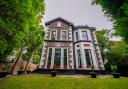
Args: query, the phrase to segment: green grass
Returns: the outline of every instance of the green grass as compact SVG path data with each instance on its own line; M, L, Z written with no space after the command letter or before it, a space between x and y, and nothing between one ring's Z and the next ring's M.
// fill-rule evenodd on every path
M95 79L89 78L73 78L63 77L65 78L59 77L50 77L34 76L14 76L7 79L1 80L0 81L0 89L128 89L128 79L124 78L117 79L111 78L99 78Z

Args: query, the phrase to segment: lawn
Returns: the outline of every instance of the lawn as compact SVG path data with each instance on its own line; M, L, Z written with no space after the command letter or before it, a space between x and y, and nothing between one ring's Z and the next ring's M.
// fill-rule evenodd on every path
M60 77L50 77L34 76L14 76L12 77L11 77L7 79L0 80L0 89L128 89L128 79L124 78L117 79L111 78L99 78L95 79L89 78L76 78Z

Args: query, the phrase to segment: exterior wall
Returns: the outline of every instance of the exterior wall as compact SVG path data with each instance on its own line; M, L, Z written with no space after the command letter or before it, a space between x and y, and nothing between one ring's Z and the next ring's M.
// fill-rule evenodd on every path
M91 68L87 68L87 64L85 58L85 54L84 49L90 49L91 50L92 58L94 65L96 70L98 70L102 69L103 71L104 67L100 51L97 40L95 35L95 31L92 31L89 29L84 28L86 29L75 29L74 34L75 49L75 53L76 63L76 69L81 69L81 68L78 68L78 61L77 50L80 49L81 55L82 64L82 69L90 69ZM89 40L83 40L82 37L82 31L87 31L88 39ZM79 41L76 41L76 36L75 32L78 32L79 37Z
M52 54L56 54L55 53L55 48L61 48L61 52L63 49L63 48L67 48L68 50L68 55L67 53L68 58L67 63L68 64L67 69L74 69L73 54L73 44L72 39L73 41L72 36L72 26L67 26L69 25L62 21L55 21L51 23L47 26L46 30L47 29L46 31L44 44L43 48L42 53L40 64L40 68L47 69L47 68L48 52L49 48L53 48L53 50ZM50 34L52 30L56 30L57 34L57 39L53 41L52 39L51 41ZM61 31L63 30L67 31L67 38L69 38L65 41L61 40ZM50 67L51 68L53 68L54 64L54 60L53 59L54 59L54 55L53 55L52 60ZM61 67L59 68L63 69L64 67L63 68L63 63L62 63L63 61L61 56ZM61 23L61 27L57 27L57 23ZM61 53L63 53L62 51Z
M55 21L49 23L46 27L47 30L46 31L44 40L44 44L42 52L40 64L39 68L46 69L48 68L47 64L48 62L48 58L49 48L51 48L53 49L52 52L53 55L52 56L50 68L52 69L54 66L54 60L55 52L55 48L61 48L61 58L60 69L64 69L64 66L63 61L64 63L63 55L63 50L65 47L68 51L67 58L67 69L81 69L90 70L90 68L88 68L86 59L85 54L84 48L85 49L90 49L91 54L92 56L92 60L94 64L96 70L104 70L104 67L100 51L96 37L95 32L95 31L88 27L86 28L87 27L78 28L74 30L74 28L67 23L63 21L59 20L55 20ZM77 51L79 48L81 56L82 64L82 68L78 68L78 58ZM67 40L62 40L61 37L61 33L63 30L67 31ZM57 36L55 40L51 40L51 32L52 30L56 30L57 34ZM82 31L86 31L87 32L88 40L83 40L82 37ZM79 32L78 33L79 40L77 42L76 40L76 36L75 32ZM61 23L61 26L58 27L57 24L60 23Z
M51 40L50 37L50 33L52 30L56 30L57 32L57 39L55 40L61 40L61 31L64 30L68 31L68 36L69 34L69 30L70 26L69 26L65 23L61 21L57 21L53 22L49 25L48 25L46 29L48 30L46 32L46 36L45 40ZM57 23L61 23L62 24L61 27L57 27ZM68 37L69 39L69 36Z
M104 66L101 54L100 50L97 39L95 33L96 32L91 32L92 37L93 39L94 47L97 59L98 65L99 65L99 69L104 70L105 69Z

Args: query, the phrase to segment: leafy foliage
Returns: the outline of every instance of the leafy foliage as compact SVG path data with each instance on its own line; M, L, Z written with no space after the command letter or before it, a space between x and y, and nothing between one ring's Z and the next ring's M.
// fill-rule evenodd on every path
M1 62L11 53L13 49L17 48L21 48L22 46L26 44L26 42L24 41L26 38L26 34L27 36L29 31L30 33L31 28L39 28L41 18L44 12L44 0L0 0L0 45L0 60Z
M42 50L42 46L40 46L34 53L32 60L34 64L39 64L41 57Z
M118 65L116 66L120 65L120 64L123 60L127 59L126 56L127 54L128 56L128 49L126 47L128 46L123 42L110 42L110 50L106 52L106 60L108 60L107 64L105 65L109 66L114 65Z
M125 64L124 61L126 62L128 55L128 44L127 46L126 42L122 41L111 41L108 39L112 36L109 36L109 31L107 30L102 30L100 31L96 31L96 34L97 38L101 51L101 52L104 62L106 69L110 71L111 70L111 66L113 65L119 67L123 62L123 66ZM112 35L113 37L114 32Z
M127 43L128 41L128 29L127 31L128 27L128 0L92 0L92 3L98 5L96 4L100 5L105 13L106 16L112 21L113 21L113 23L118 34L122 36Z
M115 73L117 69L117 66L115 65L111 65L111 70Z
M41 51L39 50L42 50L43 43L44 33L45 33L42 29L44 28L41 26L37 27L39 28L35 27L37 28L33 28L29 31L27 36L26 37L25 41L26 45L25 44L26 48L27 46L26 53L25 52L22 56L24 60L29 60L31 53L33 53L33 56L32 59L34 56L35 60L33 61L36 61L36 65L38 63L37 60L39 61L41 55Z
M99 45L101 52L102 57L104 62L105 62L104 58L105 60L105 53L107 49L108 51L109 47L109 37L108 36L110 31L105 29L97 31L96 30L96 35Z

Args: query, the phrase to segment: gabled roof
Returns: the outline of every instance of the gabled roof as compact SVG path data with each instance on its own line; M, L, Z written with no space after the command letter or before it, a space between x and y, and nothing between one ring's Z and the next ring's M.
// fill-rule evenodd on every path
M74 29L76 30L77 29L86 28L92 30L96 30L96 28L94 27L90 27L87 25L78 25L80 26L75 26Z
M55 21L60 20L66 23L71 26L75 25L74 24L70 22L63 18L59 17L54 19L53 19L47 22L45 22L45 25L49 25L51 23Z

